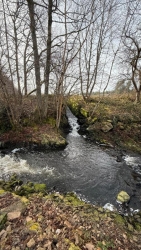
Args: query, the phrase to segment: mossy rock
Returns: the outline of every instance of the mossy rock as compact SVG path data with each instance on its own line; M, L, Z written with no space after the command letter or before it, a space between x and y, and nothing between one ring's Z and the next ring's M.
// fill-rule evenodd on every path
M30 182L26 184L21 186L18 190L15 191L15 193L21 196L27 196L33 193L43 193L43 195L46 191L46 184L41 184L35 183L35 184L31 182Z
M116 223L122 226L126 225L125 224L125 220L121 215L117 214L114 219Z
M129 202L130 198L130 196L124 191L122 191L118 193L117 197L117 201L121 203L124 203Z
M46 184L42 184L36 183L34 185L35 192L39 192L44 193L46 192Z
M23 182L22 181L17 179L17 175L15 174L13 174L10 178L10 180L6 182L7 181L1 181L0 183L0 187L7 191L14 191L16 186L21 186Z
M68 193L66 196L65 194L64 201L67 205L71 205L76 206L83 205L86 203L84 202L77 197L74 193Z

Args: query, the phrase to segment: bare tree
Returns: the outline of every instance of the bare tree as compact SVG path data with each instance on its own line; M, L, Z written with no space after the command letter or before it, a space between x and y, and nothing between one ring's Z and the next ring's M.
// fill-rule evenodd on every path
M135 101L136 103L140 101L141 83L141 47L140 42L141 38L140 19L140 13L141 5L140 1L132 1L134 2L129 1L127 5L127 19L126 23L127 23L124 34L122 38L123 44L122 56L121 59L123 67L123 74L125 79L130 80L131 80L134 88L136 92L136 97Z
M34 59L35 73L36 83L37 93L37 97L38 109L40 117L42 117L42 105L41 90L41 86L40 81L41 83L40 69L40 65L38 49L37 38L36 33L36 29L35 14L35 10L34 1L32 0L27 0L29 12L30 18L30 27L32 38L33 47Z
M136 38L129 35L125 35L127 43L125 44L127 53L128 53L128 62L130 66L131 72L131 78L130 78L132 82L136 92L136 98L135 102L137 103L140 102L141 84L141 47L139 43L136 39Z

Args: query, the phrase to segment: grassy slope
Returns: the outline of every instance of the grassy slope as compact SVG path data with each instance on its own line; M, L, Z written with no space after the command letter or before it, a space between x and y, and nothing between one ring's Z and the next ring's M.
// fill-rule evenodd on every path
M85 117L84 122L87 128L86 129L90 135L92 139L100 142L101 143L110 144L121 147L125 149L129 149L141 153L141 104L135 104L133 100L133 95L117 95L113 94L111 95L106 95L105 97L93 96L89 103L84 102L80 96L73 96L70 98L69 105L74 113L80 118ZM102 132L102 127L105 122L109 122L113 125L113 129L106 133Z

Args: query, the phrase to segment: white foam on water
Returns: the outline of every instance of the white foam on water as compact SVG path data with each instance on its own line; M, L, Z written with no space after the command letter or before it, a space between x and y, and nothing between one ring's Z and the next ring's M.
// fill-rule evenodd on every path
M0 156L0 178L4 177L2 176L7 176L13 174L13 173L20 174L24 174L22 173L29 174L33 174L31 175L38 174L54 175L54 168L49 168L48 164L46 167L42 168L35 168L29 165L26 160L22 159L15 159L14 156L6 155L3 157Z
M140 175L141 175L141 161L140 157L136 157L130 156L126 155L128 156L125 156L124 161L125 159L126 164L132 167L133 171L134 171Z
M74 116L74 118L69 117L68 120L70 125L72 129L73 130L69 133L73 136L76 137L81 136L78 134L78 130L80 126L79 125L77 122L77 120Z
M35 172L29 165L26 160L18 159L18 161L13 158L13 157L9 155L5 155L4 157L0 157L0 177L3 177L1 176L6 174L6 175L14 173L20 174L21 173L30 173L34 174Z
M113 211L117 211L117 210L114 206L113 204L107 203L102 207L106 210Z
M127 155L124 157L124 159L127 165L132 166L138 166L141 162L140 163L140 158L139 157L135 157Z
M16 148L11 151L13 153L21 152L20 151L25 149L22 148Z

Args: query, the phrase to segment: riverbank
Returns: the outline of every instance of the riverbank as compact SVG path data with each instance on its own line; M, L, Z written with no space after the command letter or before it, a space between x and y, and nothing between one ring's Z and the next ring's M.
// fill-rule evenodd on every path
M36 109L36 100L35 96L23 97L22 102L22 106L19 115L18 120L16 125L12 124L7 112L8 108L4 108L3 104L0 110L0 150L10 146L17 147L31 147L37 146L41 148L50 149L66 148L67 143L62 132L69 129L67 128L69 127L65 113L65 105L62 109L62 114L60 122L60 128L56 128L56 107L54 101L55 96L51 95L49 96L48 111L47 116L41 119Z
M94 95L88 102L84 102L81 96L74 96L70 97L68 104L73 113L77 116L80 124L80 133L86 134L88 139L97 143L104 146L120 149L133 151L136 152L141 153L141 103L135 104L133 100L134 100L132 95L120 95L110 94L105 96L101 95L99 96Z
M100 96L94 95L88 102L84 102L81 96L71 96L67 102L68 105L73 113L78 119L80 126L79 134L85 134L89 140L93 141L101 146L132 151L134 152L141 153L141 103L135 104L132 94L125 95L116 95L112 93L110 96L110 94L105 96L101 95ZM65 148L67 143L63 134L63 130L69 131L69 126L65 112L65 106L63 109L61 124L61 129L59 130L56 129L56 122L54 117L55 109L51 101L50 103L49 116L44 123L40 124L39 122L33 122L31 118L30 119L24 118L22 122L23 124L19 129L13 130L8 129L7 131L1 130L0 135L0 149L4 148L10 145L17 147L28 146L34 146L34 145L48 149ZM0 124L3 124L2 119ZM5 126L8 126L6 121ZM1 125L1 129L2 127L5 125Z
M61 132L57 131L55 127L54 126L50 124L46 124L42 125L37 124L37 125L33 127L34 126L23 127L22 129L14 131L12 130L6 132L1 134L0 137L0 148L3 149L10 146L21 147L30 147L39 146L40 148L51 149L65 148L65 147L67 144L66 140L61 134Z
M139 221L141 218L141 212L130 217L125 217L120 215L116 212L111 212L103 208L87 204L80 200L73 194L68 194L64 195L57 193L53 193L49 194L44 192L38 192L24 196L19 196L7 191L0 189L0 236L1 250L47 250L107 250L115 249L116 250L137 250L141 249L141 229Z

